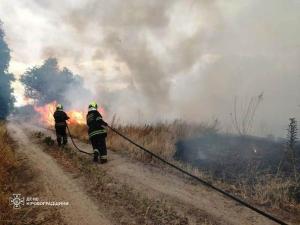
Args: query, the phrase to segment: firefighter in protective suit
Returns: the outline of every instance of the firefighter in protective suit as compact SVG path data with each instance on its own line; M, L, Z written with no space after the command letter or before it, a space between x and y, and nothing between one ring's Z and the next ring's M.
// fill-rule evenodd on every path
M66 121L67 120L69 119L68 115L63 111L63 107L60 103L56 106L56 110L53 115L55 120L55 127L57 139L58 146L65 145L67 144L67 140L66 127L67 126Z
M103 120L102 116L97 109L98 107L96 102L89 103L87 118L88 132L90 141L91 141L94 152L94 162L98 162L99 155L100 157L100 163L106 163L107 161L107 156L106 141L105 139L107 135L107 123Z

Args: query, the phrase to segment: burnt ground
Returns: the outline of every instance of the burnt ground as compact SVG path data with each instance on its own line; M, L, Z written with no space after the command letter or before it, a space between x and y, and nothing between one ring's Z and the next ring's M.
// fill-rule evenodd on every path
M32 133L39 131L53 138L52 132L26 124L12 122L8 125L10 131L22 147L18 150L26 155L33 166L40 171L40 179L47 187L52 196L70 201L71 207L62 208L61 214L65 224L194 224L275 224L265 218L248 209L243 207L220 195L200 185L194 184L188 180L170 173L152 165L148 165L109 151L109 162L104 165L92 164L90 157L83 155L78 155L72 147L62 150L52 146L47 146L41 143L41 138L33 137ZM78 145L86 151L90 151L89 145L77 141Z
M289 163L287 162L286 145L287 139L276 140L251 136L237 136L222 134L210 134L177 142L176 146L177 150L174 157L178 160L185 162L208 172L217 178L221 178L230 181L234 181L244 176L248 176L251 171L273 174L277 173L279 165L281 172L289 172ZM296 146L297 157L300 158L300 145ZM300 161L298 167L300 172Z

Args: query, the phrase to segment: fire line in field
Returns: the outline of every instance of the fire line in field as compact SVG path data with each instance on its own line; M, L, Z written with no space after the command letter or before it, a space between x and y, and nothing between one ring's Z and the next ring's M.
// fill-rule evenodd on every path
M44 125L50 126L54 126L55 123L53 115L56 109L57 102L55 101L52 102L47 104L43 106L34 106L35 111L39 114L40 118L39 117L39 122L40 122ZM85 116L87 112L86 111L82 111L71 109L73 110L66 110L67 115L71 118L68 121L69 124L86 124L86 116ZM105 109L101 108L99 110L102 115L104 114L104 110Z

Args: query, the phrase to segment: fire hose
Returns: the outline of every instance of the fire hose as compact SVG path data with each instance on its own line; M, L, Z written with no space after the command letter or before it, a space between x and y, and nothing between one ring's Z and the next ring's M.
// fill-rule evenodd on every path
M149 150L138 144L118 131L112 127L108 125L109 128L115 133L130 143L134 145L145 152L149 154L153 157L157 159L178 171L196 180L206 186L218 192L235 201L248 208L265 217L279 224L284 225L288 225L288 224L277 218L255 207L244 201L225 191L213 185L199 177L196 176L186 171L166 160ZM68 125L67 128L71 140L75 148L80 152L86 154L91 155L94 153L91 153L81 150L75 143L71 134Z
M71 141L73 145L79 152L89 155L93 155L93 153L87 152L80 149L75 143L72 136L69 128L68 125L66 126L70 137Z

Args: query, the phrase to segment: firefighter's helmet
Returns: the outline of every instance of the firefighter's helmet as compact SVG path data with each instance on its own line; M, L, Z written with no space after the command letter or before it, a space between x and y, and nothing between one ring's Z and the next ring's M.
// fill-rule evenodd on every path
M98 107L97 103L94 101L90 103L88 108L90 109L88 110L96 110Z
M59 110L63 110L63 105L61 104L57 104L56 109Z

